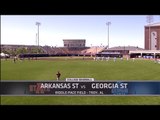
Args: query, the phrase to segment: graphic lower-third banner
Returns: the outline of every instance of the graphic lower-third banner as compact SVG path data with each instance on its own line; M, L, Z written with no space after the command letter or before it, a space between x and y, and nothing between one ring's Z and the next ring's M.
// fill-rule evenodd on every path
M19 81L9 80L11 81L6 80L2 80L4 81L1 81L1 89L0 94L3 95L25 95L31 95L35 96L39 95L48 96L93 96L105 96L128 95L144 95L151 96L149 95L159 96L160 94L160 82L158 81L146 81L148 82L136 81L132 82L126 81L97 81L99 80L92 82L72 82L62 81L64 82L58 81L46 81L48 82L42 81L22 81L24 80Z

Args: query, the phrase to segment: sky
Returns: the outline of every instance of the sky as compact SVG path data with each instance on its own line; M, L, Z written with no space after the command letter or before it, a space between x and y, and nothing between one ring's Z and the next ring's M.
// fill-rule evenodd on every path
M37 35L38 27L35 22L40 22L41 24L39 27L39 45L44 46L46 45L51 46L63 47L63 39L86 39L86 46L90 47L93 46L108 46L108 34L109 36L109 47L122 46L136 46L144 48L144 26L148 24L146 15L1 15L1 44L11 44L16 45L14 44L23 45L37 45ZM160 15L153 15L153 23L160 22ZM112 22L109 26L105 24L108 22Z

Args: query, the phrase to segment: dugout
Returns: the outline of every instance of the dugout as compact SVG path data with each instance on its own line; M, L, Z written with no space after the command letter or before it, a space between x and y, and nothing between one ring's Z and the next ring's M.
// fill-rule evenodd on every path
M123 54L119 52L102 52L95 55L98 57L115 57L119 58L123 57Z
M49 57L49 54L19 54L18 57L21 58L27 58L40 57Z
M138 50L136 51L129 51L130 58L160 58L160 50L139 50L141 51Z

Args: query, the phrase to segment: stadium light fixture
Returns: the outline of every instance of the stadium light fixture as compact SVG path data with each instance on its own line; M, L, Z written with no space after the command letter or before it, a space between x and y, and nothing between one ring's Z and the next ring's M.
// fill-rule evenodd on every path
M111 25L111 22L107 22L106 24L108 27L108 49L109 47L109 25Z

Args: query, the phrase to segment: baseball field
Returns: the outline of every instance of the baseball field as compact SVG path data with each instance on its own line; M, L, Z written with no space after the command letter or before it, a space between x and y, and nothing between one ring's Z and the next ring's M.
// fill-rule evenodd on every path
M132 59L128 60L122 60L118 59L114 62L112 59L108 61L104 60L95 61L92 59L77 57L73 58L69 57L57 57L59 58L54 57L49 59L27 60L29 59L23 60L18 60L14 63L12 59L4 60L3 58L1 61L1 80L51 80L56 81L56 75L57 71L60 71L61 75L60 81L64 81L67 78L93 78L96 80L145 80L143 81L151 80L155 80L160 81L160 65L151 60L144 60L138 59L133 61ZM160 105L160 96L1 96L1 104L4 105Z

